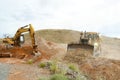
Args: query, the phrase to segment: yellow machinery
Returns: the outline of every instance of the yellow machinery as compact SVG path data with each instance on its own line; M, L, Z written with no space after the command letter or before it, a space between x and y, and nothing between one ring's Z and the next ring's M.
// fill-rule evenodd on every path
M29 32L31 39L32 43L33 51L34 54L38 52L37 49L37 45L35 43L35 34L33 26L30 24L25 26L24 26L18 29L14 37L12 38L7 37L3 39L3 43L4 43L14 46L21 46L21 43L24 43L24 35L21 33L28 32Z
M101 42L100 38L99 33L95 32L84 32L81 36L80 40L80 44L83 44L88 45L93 47L93 54L94 56L98 56L101 52Z
M81 54L82 52L85 53L89 53L93 55L94 56L98 56L99 55L101 51L101 47L100 43L101 41L100 40L99 33L95 32L88 32L84 31L86 32L81 32L80 34L80 38L78 43L76 43L68 44L68 50L69 50L73 49L71 50L76 49L74 50L78 49L76 50L80 49Z

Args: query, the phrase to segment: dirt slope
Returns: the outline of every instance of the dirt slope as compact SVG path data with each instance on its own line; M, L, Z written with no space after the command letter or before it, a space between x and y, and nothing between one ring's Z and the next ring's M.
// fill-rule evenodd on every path
M51 30L46 29L48 30L42 30L36 31L36 37L42 37L47 40L50 41L58 43L78 43L79 41L80 36L80 32L76 31L68 30L55 30L49 29ZM120 60L120 53L119 55L120 49L120 39L116 38L112 38L104 36L101 36L101 43L102 53L98 56L111 59ZM29 38L28 33L27 36L26 40L30 39Z
M120 60L120 53L119 55L120 51L120 39L116 38L112 38L103 36L101 37L102 41L101 45L102 47L102 54L101 52L100 57L108 58L111 59Z
M80 33L78 31L66 30L52 29L48 29L44 30L40 30L36 31L36 37L43 37L45 40L54 42L59 43L66 43L64 44L74 42L78 42L80 37ZM26 36L26 40L28 40L30 38L28 33Z

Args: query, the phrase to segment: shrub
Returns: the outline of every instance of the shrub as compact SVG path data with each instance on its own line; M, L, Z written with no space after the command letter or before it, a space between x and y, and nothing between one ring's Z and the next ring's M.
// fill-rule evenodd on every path
M50 67L50 71L53 73L56 73L58 71L58 67L57 64L53 63L52 64Z
M33 62L33 60L31 59L27 61L28 64L32 64Z
M52 80L68 80L68 79L65 75L61 74L55 74L49 79Z
M79 71L78 67L76 65L72 64L71 64L67 67L70 67L68 68L74 71Z
M47 65L50 66L52 65L52 62L48 61L50 62L47 62Z
M45 63L41 63L40 62L39 67L42 68L46 67L46 64Z

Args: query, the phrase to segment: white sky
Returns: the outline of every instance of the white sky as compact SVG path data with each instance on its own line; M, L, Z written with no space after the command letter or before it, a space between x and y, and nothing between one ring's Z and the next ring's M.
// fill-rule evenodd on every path
M35 29L35 30L42 29L49 29L53 28L64 29L71 29L81 31L97 31L101 33L102 34L115 37L120 37L120 0L0 0L0 36L7 33L11 34L15 34L16 30L20 27L30 23L32 23Z

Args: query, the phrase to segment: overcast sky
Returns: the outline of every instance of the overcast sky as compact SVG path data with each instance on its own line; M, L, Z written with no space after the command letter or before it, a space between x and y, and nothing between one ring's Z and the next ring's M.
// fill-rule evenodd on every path
M61 29L71 29L81 31L85 31L83 30L90 31L96 31L108 36L119 37L120 37L120 0L0 0L0 36L1 36L8 33L11 34L15 34L16 30L20 27L30 23L34 25L35 30L44 29L52 29L56 28Z

